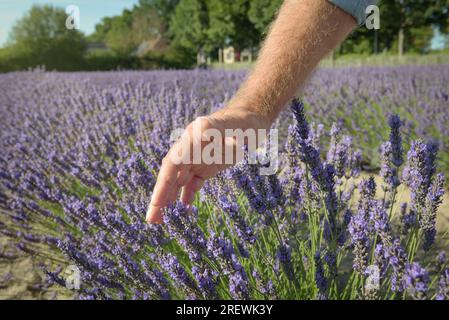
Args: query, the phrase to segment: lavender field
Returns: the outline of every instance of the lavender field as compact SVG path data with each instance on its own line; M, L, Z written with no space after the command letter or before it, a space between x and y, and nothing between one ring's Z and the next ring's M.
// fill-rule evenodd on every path
M192 210L178 202L165 210L163 225L147 225L145 215L160 164L171 143L170 135L174 129L183 128L193 119L225 105L246 76L246 71L177 71L80 73L25 72L0 74L0 233L23 254L30 257L47 278L39 285L43 288L67 286L66 266L73 265L81 270L80 289L71 291L76 299L449 299L449 242L445 217L449 217L446 191L449 168L449 66L395 67L319 69L310 80L299 100L294 100L275 124L280 133L281 170L275 175L263 176L258 173L258 165L242 162L209 181L198 197ZM15 258L0 250L0 261Z

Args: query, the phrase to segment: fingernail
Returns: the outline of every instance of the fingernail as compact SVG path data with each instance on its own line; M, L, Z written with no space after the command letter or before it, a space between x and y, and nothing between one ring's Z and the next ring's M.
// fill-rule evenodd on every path
M150 211L151 205L149 206L148 207L146 214L146 218L145 218L148 223L152 223L150 221Z

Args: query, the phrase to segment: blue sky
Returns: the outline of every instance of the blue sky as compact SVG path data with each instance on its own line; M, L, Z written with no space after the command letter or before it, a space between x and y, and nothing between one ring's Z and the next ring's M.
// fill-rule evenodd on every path
M101 17L117 15L121 13L124 8L131 8L138 3L138 0L0 0L0 46L3 46L8 38L9 31L18 19L19 19L30 9L33 4L51 4L65 9L69 4L77 5L80 9L80 24L81 30L88 34L94 31L94 25L101 21Z
M439 49L443 47L444 47L444 41L445 39L438 31L435 36L432 40L432 46L431 44L432 49Z

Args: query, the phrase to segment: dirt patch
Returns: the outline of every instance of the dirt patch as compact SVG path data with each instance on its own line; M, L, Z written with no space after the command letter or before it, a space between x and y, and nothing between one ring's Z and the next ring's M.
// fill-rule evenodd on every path
M27 300L31 299L35 300L59 299L71 299L72 293L64 288L54 285L48 286L46 278L36 259L18 250L10 240L5 237L0 237L0 300L12 299L13 300Z
M437 217L437 230L439 234L443 234L449 232L449 192L446 191L445 195L444 195L442 204L439 207ZM394 210L393 210L396 214L399 212L398 207L404 202L410 203L410 191L405 185L399 186L396 198ZM381 176L376 175L371 175L374 177L376 182L377 188L377 196L380 197L383 195L382 184L383 184ZM361 178L366 178L372 176L367 174L362 174Z

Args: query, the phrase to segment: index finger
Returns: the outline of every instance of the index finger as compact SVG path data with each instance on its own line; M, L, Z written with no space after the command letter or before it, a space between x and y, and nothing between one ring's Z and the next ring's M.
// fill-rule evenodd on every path
M171 161L168 155L163 159L162 164L153 193L146 217L147 222L152 223L162 223L162 208L168 205L169 199L173 198L173 194L179 191L179 188L177 188L176 183L177 176L179 169L179 165L176 165Z

